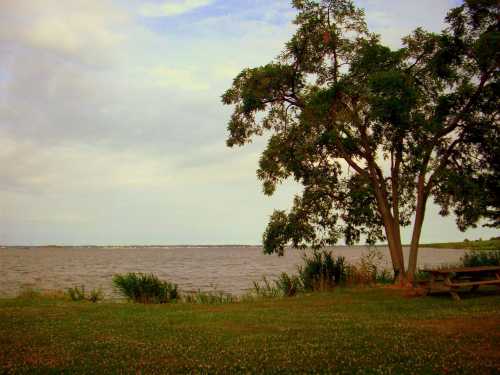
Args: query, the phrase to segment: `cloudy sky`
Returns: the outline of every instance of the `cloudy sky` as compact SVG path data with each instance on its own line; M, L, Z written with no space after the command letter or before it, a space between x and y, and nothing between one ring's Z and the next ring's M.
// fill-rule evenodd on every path
M293 13L288 0L64 0L0 0L0 244L110 244L259 243L272 208L287 208L298 186L286 185L272 198L265 197L255 176L258 156L263 148L262 141L241 149L225 148L226 125L231 110L221 105L220 96L230 85L233 77L243 68L265 64L275 57L293 32ZM451 0L363 0L357 4L366 8L369 25L392 47L399 46L400 37L419 25L431 30L440 30L445 12L457 2ZM422 236L426 241L487 237L494 233L479 229L462 234L455 229L452 217L443 221L432 207Z

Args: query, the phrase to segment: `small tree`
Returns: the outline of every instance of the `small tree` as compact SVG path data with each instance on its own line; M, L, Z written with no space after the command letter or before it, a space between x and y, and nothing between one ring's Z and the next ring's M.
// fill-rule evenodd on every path
M288 244L298 248L333 245L343 236L347 244L355 244L364 236L368 243L387 239L396 279L402 282L413 279L427 200L431 195L441 207L443 216L454 210L460 230L475 225L480 218L488 217L494 226L499 223L499 74L499 8L495 0L466 0L464 5L451 10L446 19L448 26L440 35L419 29L403 39L404 47L394 51L382 45L378 36L368 31L363 12L348 0L293 0L293 6L299 11L295 21L298 29L277 60L267 65L242 71L222 98L224 104L235 106L229 125L228 146L243 145L267 131L271 133L267 147L261 156L258 177L262 180L265 194L272 195L278 184L291 177L304 186L302 194L295 197L291 212L275 211L263 236L264 252L282 254ZM412 224L413 228L410 256L407 270L403 258L400 228Z

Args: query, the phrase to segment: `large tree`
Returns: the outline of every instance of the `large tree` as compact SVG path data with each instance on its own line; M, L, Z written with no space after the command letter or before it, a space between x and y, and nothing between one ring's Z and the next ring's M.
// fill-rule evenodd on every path
M254 137L269 133L268 145L261 157L257 176L262 180L265 194L272 195L278 184L291 177L304 186L302 194L296 196L289 212L275 211L263 236L264 252L282 254L287 245L300 248L310 246L317 248L334 244L342 237L350 245L364 238L368 243L387 240L396 279L401 282L414 279L419 243L428 200L432 195L444 214L454 211L460 230L475 225L482 218L490 219L490 225L499 225L499 60L500 13L497 0L466 0L463 5L451 10L446 18L447 28L440 33L429 33L420 28L403 39L403 48L394 50L382 45L379 36L368 31L363 12L348 0L294 0L293 5L298 12L295 22L297 30L277 60L265 66L244 70L235 78L232 86L223 96L223 103L235 106L229 125L228 146L245 145ZM400 227L414 225L408 268L403 259Z

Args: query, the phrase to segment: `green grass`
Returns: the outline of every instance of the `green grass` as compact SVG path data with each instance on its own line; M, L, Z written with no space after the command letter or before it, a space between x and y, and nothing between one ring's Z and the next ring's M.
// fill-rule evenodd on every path
M452 301L448 296L411 298L394 289L345 289L284 299L269 299L220 305L199 305L180 303L161 305L146 305L127 303L104 303L72 302L53 299L0 299L0 373L284 373L304 373L381 374L438 374L442 373L475 374L495 373L500 365L500 294L487 290L475 295L465 294L461 302Z
M475 250L500 250L500 239L491 239L489 240L482 240L466 241L456 242L440 243L436 243L424 244L420 245L421 248L425 247L432 248L458 249Z

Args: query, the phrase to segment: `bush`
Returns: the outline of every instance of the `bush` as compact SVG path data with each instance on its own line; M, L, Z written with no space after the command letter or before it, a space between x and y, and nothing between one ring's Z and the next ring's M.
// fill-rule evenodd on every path
M322 252L314 252L311 257L304 256L304 266L299 267L299 275L303 288L308 291L323 290L327 290L332 288L336 285L342 284L346 282L348 271L348 267L345 262L345 258L343 257L334 258L331 252L324 251Z
M475 251L466 252L462 259L463 266L467 267L484 266L500 266L500 251L496 250L486 251L475 250Z
M302 289L302 285L299 277L294 275L290 276L286 273L284 271L280 276L275 282L277 288L284 297L290 297L294 296Z
M119 292L130 300L135 302L148 304L149 303L157 303L161 304L176 300L178 297L177 285L175 284L160 280L154 274L131 273L123 275L115 275L113 278L113 282L114 286Z

